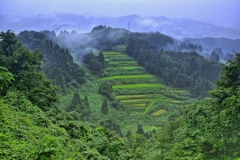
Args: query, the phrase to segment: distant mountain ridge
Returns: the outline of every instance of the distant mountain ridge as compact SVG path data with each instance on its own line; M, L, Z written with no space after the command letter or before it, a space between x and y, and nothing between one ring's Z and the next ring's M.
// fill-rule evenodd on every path
M3 31L10 29L18 33L23 30L34 30L38 31L45 30L54 30L59 33L62 30L67 30L69 31L74 30L79 33L83 33L90 32L92 28L99 25L103 25L110 26L116 28L122 28L129 29L133 32L154 32L158 31L167 35L171 36L175 38L192 38L215 37L224 37L234 39L240 38L240 29L223 27L204 22L181 18L182 19L175 19L162 16L158 17L141 17L137 15L131 15L116 17L95 17L63 13L60 13L52 15L39 14L35 16L24 17L16 15L8 16L10 15L0 15L0 30ZM130 23L130 26L127 25Z

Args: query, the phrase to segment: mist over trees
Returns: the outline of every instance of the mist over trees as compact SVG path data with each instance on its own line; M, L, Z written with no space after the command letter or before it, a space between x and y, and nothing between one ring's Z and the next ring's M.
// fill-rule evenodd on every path
M62 48L57 44L47 38L43 33L32 31L22 31L18 36L19 41L30 50L34 50L39 49L44 55L44 61L45 61L41 66L46 75L50 78L54 80L53 83L61 87L61 91L66 94L66 91L67 87L72 86L77 87L77 83L81 84L85 82L85 71L81 68L77 64L73 62L73 58L67 49ZM49 32L49 34L55 36L54 32Z
M126 45L126 53L138 60L141 65L145 66L148 71L162 78L165 82L168 85L176 87L188 88L191 90L191 94L195 97L204 97L208 94L205 92L214 88L213 81L219 77L222 65L210 61L201 56L197 52L204 54L203 46L187 42L183 42L175 40L172 38L159 32L143 33L133 32L129 33L127 30L121 29L113 29L113 28L99 25L93 28L89 34L78 34L74 31L70 32L64 31L59 34L56 38L54 32L46 31L42 32L50 37L54 37L55 42L59 42L70 48L78 60L83 60L83 61L93 73L101 75L102 71L107 65L102 57L100 61L100 56L103 56L100 52L98 56L95 56L90 48L95 48L101 51L111 51L115 45ZM220 54L223 59L223 54L220 48L215 48L215 52L208 58L219 63L221 58L217 55ZM215 55L216 50L218 54Z
M231 58L231 54L234 54L233 50L234 51L238 52L240 49L240 39L219 38L217 38L211 37L208 37L204 38L186 38L185 37L184 42L189 42L197 44L203 46L203 50L205 53L205 57L209 58L210 57L212 52L215 51L219 58L226 61L230 59Z
M136 58L141 65L145 66L148 71L160 77L164 80L166 84L171 86L178 87L188 88L191 90L191 94L196 97L206 97L206 91L213 89L214 87L213 81L219 78L221 69L223 65L204 58L204 57L200 55L196 52L185 52L163 51L158 51L156 47L145 40L140 38L139 39L135 38L129 38L128 43L126 49L126 53L135 58ZM218 59L214 59L219 61L219 56Z

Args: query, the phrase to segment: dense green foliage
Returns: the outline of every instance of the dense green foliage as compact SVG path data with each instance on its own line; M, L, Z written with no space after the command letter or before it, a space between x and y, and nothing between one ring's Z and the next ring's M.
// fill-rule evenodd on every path
M0 53L1 53L0 60L0 64L4 67L8 69L10 73L12 73L14 78L14 82L10 84L8 88L12 90L20 90L34 105L38 105L41 109L46 110L50 107L57 101L57 97L56 92L57 87L52 85L51 81L48 79L46 77L40 68L41 62L43 55L38 51L31 52L19 43L17 43L17 39L14 33L10 31L5 33L1 32L0 36L2 40L0 43L1 44ZM8 92L6 88L0 91L3 96Z
M14 80L13 76L5 67L1 67L0 65L0 89L4 89L2 88L5 87L10 83L11 83L11 80Z
M105 68L107 64L105 62L104 56L102 52L99 52L98 56L95 56L92 52L91 50L90 53L84 55L83 60L83 61L87 66L90 71L94 74L100 74L102 73L104 68Z
M71 103L66 110L67 112L71 112L71 113L75 120L85 120L89 117L91 112L90 108L90 104L89 104L87 96L86 95L84 99L81 99L79 94L77 93L79 92L75 92L71 101Z
M126 53L138 60L141 65L145 66L148 71L160 77L164 80L166 84L171 86L190 89L193 96L202 98L206 96L206 92L205 91L213 89L213 81L219 78L222 65L216 62L206 59L202 56L195 52L185 52L163 51L157 51L157 48L148 42L142 39L136 39L130 38L127 45L126 49Z
M240 157L239 146L240 141L239 130L239 98L239 77L240 56L238 53L235 58L229 61L227 65L223 68L221 78L216 82L217 88L211 91L210 92L211 98L206 98L191 105L187 106L182 117L168 124L164 127L154 136L153 141L148 144L152 146L151 153L146 153L146 155L155 155L152 159L217 159L215 160L224 159L235 159ZM157 155L154 151L157 147L162 153ZM158 141L156 144L154 141Z
M82 160L89 159L127 159L129 156L123 141L114 133L100 127L93 128L84 124L78 122L74 122L72 117L62 111L54 109L44 113L36 106L32 105L24 96L17 93L9 92L8 94L0 104L0 126L1 124L0 133L0 159L78 159Z
M123 140L119 138L116 134L104 128L98 127L95 125L89 125L74 121L74 114L65 112L59 109L57 106L58 97L57 92L57 87L52 85L51 81L45 76L40 67L43 56L39 51L30 51L17 42L15 34L10 31L0 33L0 62L3 66L0 73L1 79L1 86L0 109L0 159L83 159L129 159L131 155L126 146ZM89 105L87 96L82 100L79 95L75 93L71 104L76 112L81 113L80 120L89 113ZM13 79L12 74L15 80L7 86L8 82Z
M157 49L161 49L167 45L169 45L174 44L174 40L170 37L166 35L162 34L159 32L152 33L154 32L148 33L141 33L138 32L134 33L130 33L129 37L136 39L143 39L153 45L157 47ZM141 47L140 45L139 47Z

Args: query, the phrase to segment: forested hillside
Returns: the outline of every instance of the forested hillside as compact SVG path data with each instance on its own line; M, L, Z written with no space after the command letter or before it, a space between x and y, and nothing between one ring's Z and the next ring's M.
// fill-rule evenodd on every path
M200 51L201 47L191 43L195 47L194 51L184 52L168 50L169 46L180 45L172 38L159 32L151 33L133 33L123 29L119 29L103 26L96 26L90 33L78 34L74 31L70 32L64 31L57 35L52 31L24 31L16 36L12 31L0 32L0 159L64 159L149 160L164 160L187 159L205 160L235 159L240 157L239 116L239 74L240 58L239 53L231 58L226 65L203 57L196 51Z
M68 49L61 48L58 44L56 44L47 38L43 33L32 31L23 31L18 35L18 39L22 44L28 48L28 49L33 50L39 49L44 55L44 61L43 61L41 66L43 70L48 77L53 80L53 84L60 86L63 93L66 93L67 88L72 87L77 87L79 83L80 84L84 83L85 81L85 73L83 69L79 67L80 66L73 62L73 58L70 54L68 50Z
M221 78L216 82L217 88L211 91L210 92L211 98L206 98L187 106L183 114L180 118L170 122L158 132L149 144L151 152L146 153L147 156L152 156L152 159L212 159L210 160L219 159L235 159L240 156L239 147L240 140L239 131L239 99L237 98L239 95L239 84L238 71L239 69L240 57L238 53L235 58L229 61L227 66L223 67ZM161 153L157 152L158 149Z
M162 78L166 84L171 86L190 89L192 96L202 98L206 96L206 91L210 90L214 88L213 84L214 80L218 79L220 75L220 71L223 65L221 64L205 58L196 52L179 52L158 50L156 46L152 45L151 42L141 38L129 38L127 42L126 53L138 60L141 65L145 66L148 71ZM163 44L172 43L174 41L164 40L167 38L163 38ZM156 42L154 42L160 44L162 43Z

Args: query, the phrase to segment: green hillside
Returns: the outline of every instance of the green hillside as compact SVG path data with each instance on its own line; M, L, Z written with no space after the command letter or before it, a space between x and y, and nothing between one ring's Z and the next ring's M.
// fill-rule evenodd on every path
M127 54L119 52L103 52L105 59L108 63L107 67L104 72L105 77L104 77L99 80L104 81L109 81L112 85L114 91L113 95L128 109L135 110L139 112L150 115L154 112L163 109L169 110L169 114L165 114L164 116L168 116L172 114L170 108L168 109L168 104L182 105L186 104L186 100L190 99L189 94L184 94L190 92L187 90L179 90L165 86L159 78L153 75L148 73L145 69L140 66L137 61L132 60ZM175 97L181 96L185 100L180 100ZM126 69L128 74L123 75L120 73L126 73ZM118 58L123 57L125 58ZM135 73L138 72L138 74Z

